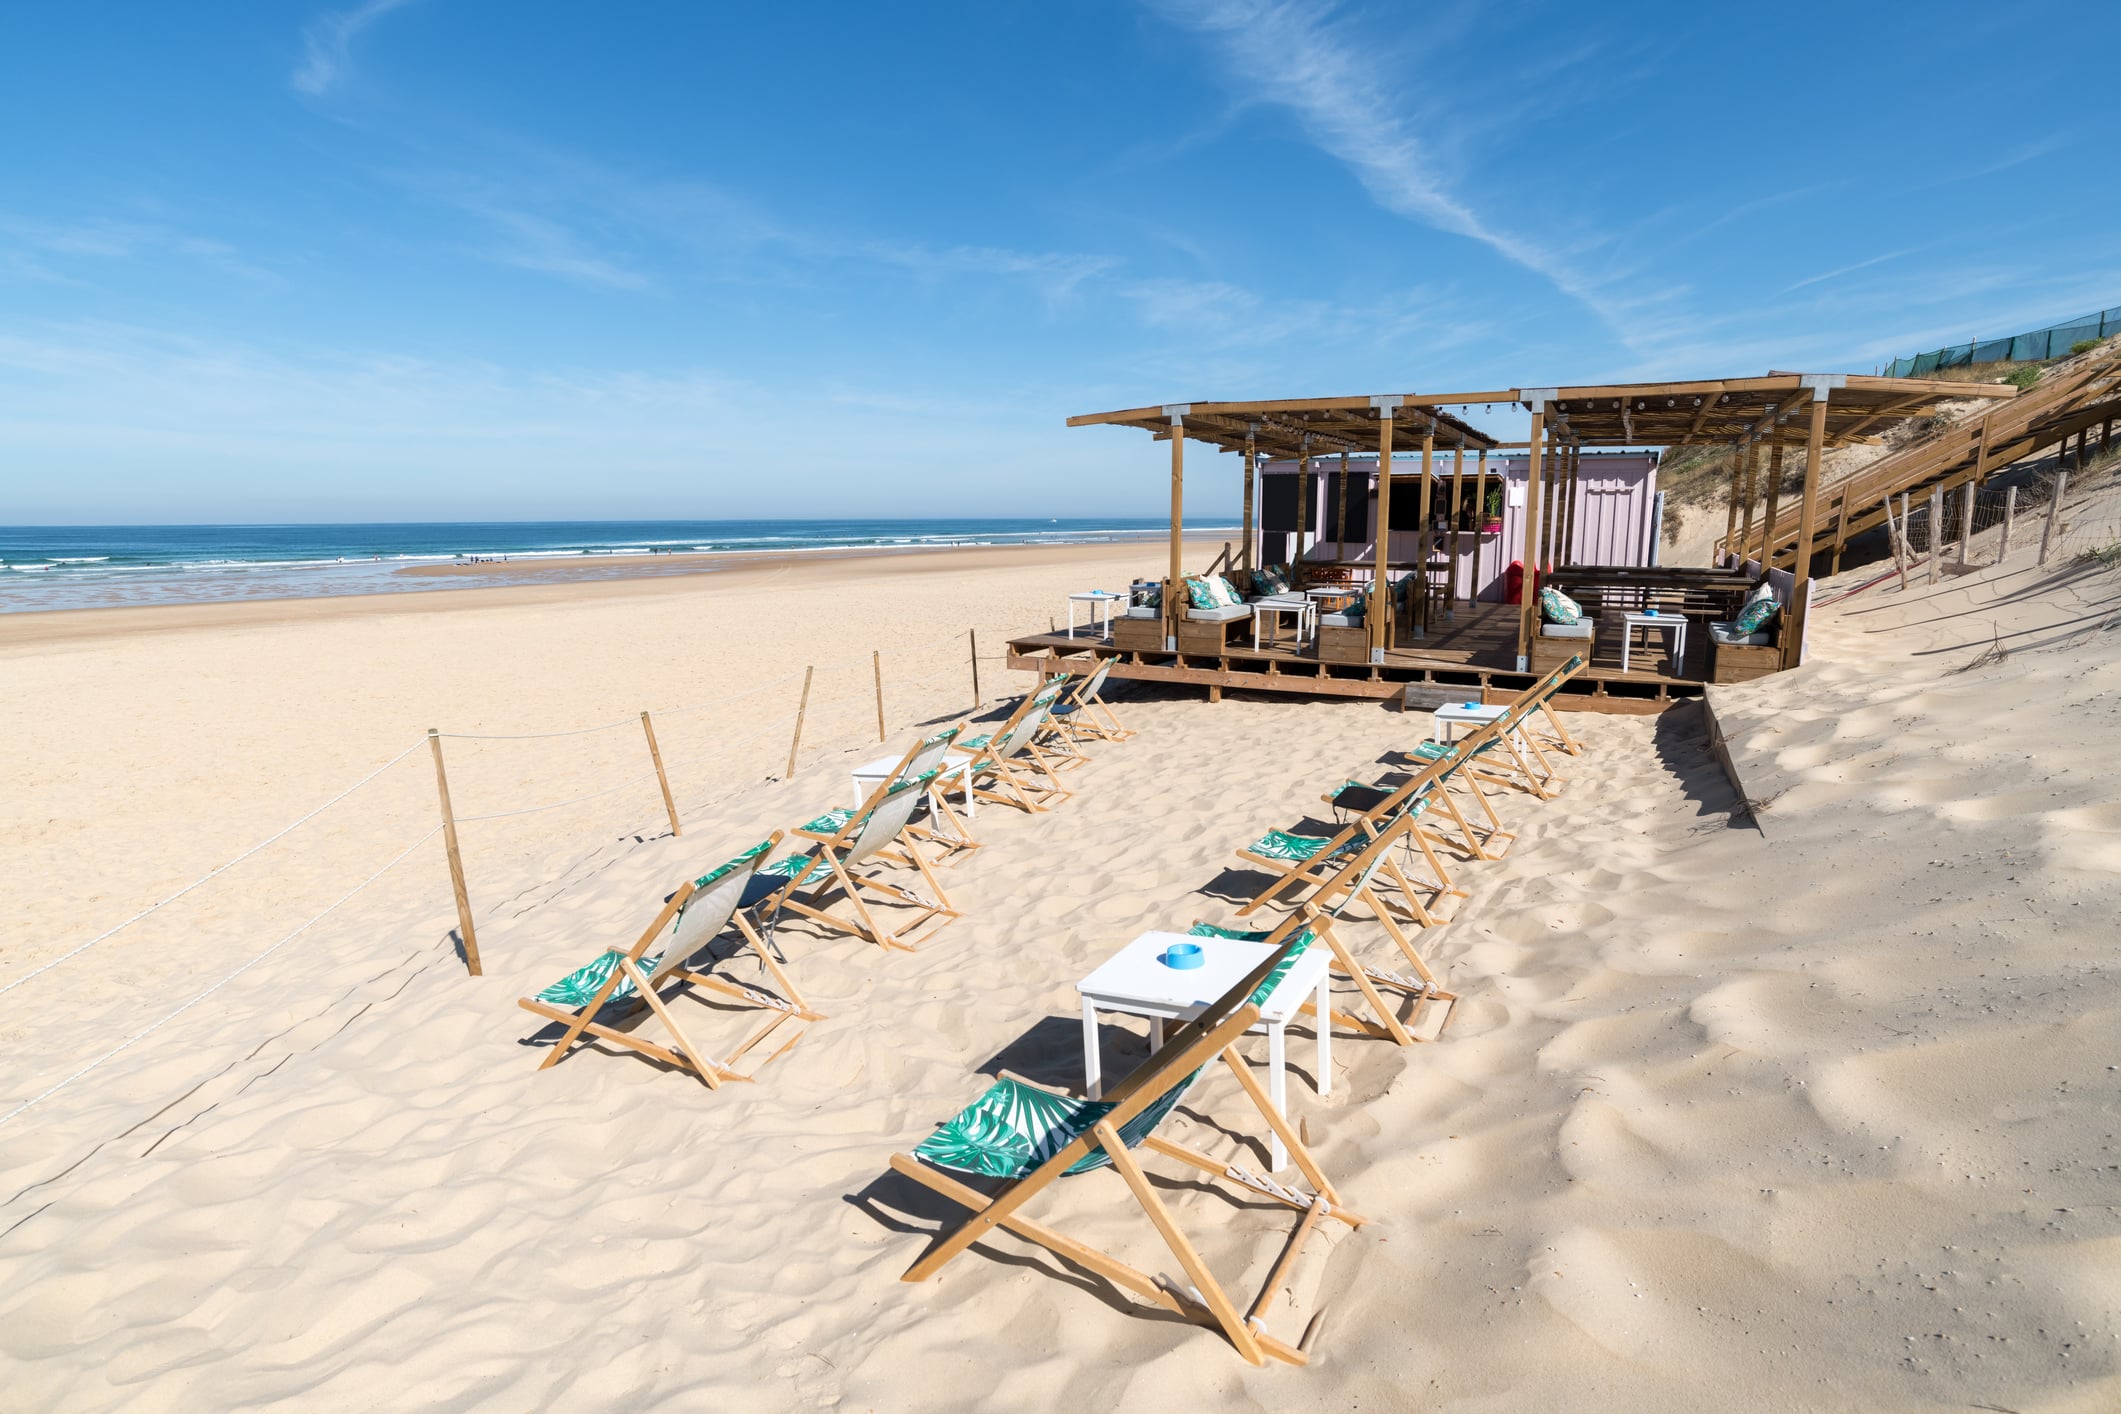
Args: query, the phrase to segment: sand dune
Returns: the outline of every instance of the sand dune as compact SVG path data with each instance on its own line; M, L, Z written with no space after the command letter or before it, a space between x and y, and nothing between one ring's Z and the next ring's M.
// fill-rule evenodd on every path
M2121 983L2113 968L2121 835L2111 784L2121 637L2094 626L2121 605L2112 574L1989 570L1937 589L1880 587L1819 610L1807 667L1715 695L1714 707L1760 821L1754 828L1710 754L1701 713L1569 719L1589 748L1557 801L1503 800L1517 842L1502 861L1461 865L1458 917L1420 941L1461 1002L1443 1041L1409 1050L1340 1039L1332 1098L1314 1094L1309 1039L1291 1046L1292 1103L1350 1203L1379 1221L1311 1245L1278 1328L1328 1313L1314 1367L1250 1370L1211 1334L1153 1316L1020 1242L998 1238L918 1287L896 1280L947 1210L884 1167L1003 1069L1066 1085L1082 1075L1075 980L1141 930L1229 919L1247 881L1233 849L1317 810L1320 789L1418 739L1426 723L1371 704L1137 694L1120 707L1140 736L1099 750L1055 813L980 812L984 848L945 874L962 917L909 957L791 925L780 936L823 1023L752 1083L714 1092L630 1057L581 1052L548 1072L515 998L638 930L677 881L846 794L847 750L822 754L794 780L699 794L684 834L510 836L520 901L481 917L488 977L467 979L442 940L448 912L432 863L357 919L291 947L101 1076L0 1130L0 1355L13 1408L684 1403L794 1408L1158 1406L1215 1399L1276 1408L2110 1408L2121 1401L2115 1188L2121 1177ZM338 781L426 726L441 681L474 723L561 722L636 703L599 688L678 645L668 696L747 670L725 640L687 637L716 603L698 590L397 615L335 637L317 625L122 639L28 655L42 706L133 753L143 799L106 796L52 838L17 819L10 865L59 882L15 901L33 941L7 949L18 968L317 794L316 779L235 790L225 771L158 765L180 732L211 762L314 739ZM55 972L6 1023L9 1092L20 1094L259 940L266 907L237 902L104 968ZM1245 1287L1275 1259L1280 1220L1179 1184L1170 1196L1226 1279ZM926 636L967 599L1036 614L1082 572L1048 565L1035 575L989 567L887 604ZM1061 1185L1043 1218L1155 1269L1169 1267L1109 1172ZM174 683L160 719L87 695L123 669ZM39 787L82 779L47 724L21 769ZM1217 1080L1181 1116L1204 1145L1239 1112ZM114 874L122 887L81 882L86 860L175 834ZM426 804L408 785L401 818L381 811L354 845L386 847ZM1139 1026L1105 1032L1107 1073L1144 1053ZM705 1040L735 1037L749 1018L695 1003ZM292 661L327 700L256 687Z

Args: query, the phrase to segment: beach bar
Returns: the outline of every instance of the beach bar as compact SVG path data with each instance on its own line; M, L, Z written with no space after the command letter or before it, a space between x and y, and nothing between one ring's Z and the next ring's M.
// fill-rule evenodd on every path
M1662 455L1677 447L1731 448L1727 544L1745 545L1759 491L1766 488L1766 525L1776 525L1785 455L1804 459L1792 544L1819 544L1823 454L1833 449L1879 443L1892 424L1930 415L1951 398L2009 398L2011 388L1854 375L1775 373L1756 378L1158 405L1070 417L1069 427L1130 427L1169 444L1171 523L1164 574L1135 583L1111 623L1087 634L1031 633L1009 640L1009 666L1048 675L1110 661L1112 677L1200 685L1215 699L1227 688L1378 698L1499 700L1528 686L1559 655L1583 651L1591 664L1561 700L1569 708L1653 713L1716 682L1754 677L1802 662L1812 557L1767 570L1732 554L1704 567L1660 564L1657 481ZM1242 491L1241 534L1188 576L1182 510L1188 442L1234 456ZM1467 419L1512 412L1526 417L1524 440L1504 442ZM1776 601L1772 624L1739 634L1732 626L1763 595ZM1578 623L1554 622L1539 592L1551 586L1581 611Z

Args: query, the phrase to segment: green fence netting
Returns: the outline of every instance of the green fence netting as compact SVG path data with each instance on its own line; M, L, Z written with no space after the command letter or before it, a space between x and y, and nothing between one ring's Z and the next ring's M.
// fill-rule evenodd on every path
M1885 377L1921 377L1938 369L2002 361L2033 362L2066 356L2074 345L2086 341L2097 341L2121 332L2121 305L2035 331L1998 339L1978 340L1892 361L1881 370Z

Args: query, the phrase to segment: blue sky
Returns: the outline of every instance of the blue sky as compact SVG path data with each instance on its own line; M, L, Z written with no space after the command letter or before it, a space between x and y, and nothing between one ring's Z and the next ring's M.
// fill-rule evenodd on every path
M2121 96L2062 58L2115 53L2121 6L1853 5L1818 14L1692 4L1311 5L1200 1L779 6L376 0L358 6L87 4L15 10L0 48L0 517L19 522L942 514L1155 514L1166 457L1138 433L1062 427L1068 414L1167 401L1871 368L1883 358L2121 304L2111 137ZM1236 505L1235 458L1193 451L1195 514Z

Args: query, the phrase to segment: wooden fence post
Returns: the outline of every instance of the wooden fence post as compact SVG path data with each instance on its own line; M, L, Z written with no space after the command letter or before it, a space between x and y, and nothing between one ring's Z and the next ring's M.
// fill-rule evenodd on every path
M2067 472L2058 468L2054 488L2043 531L2037 565L2044 566L2048 560L2051 542L2057 526L2059 510L2066 488Z
M681 836L680 822L649 713L644 709L640 715L649 750L666 808L673 836Z
M1901 525L1894 521L1892 498L1888 494L1884 507L1895 565L1902 590L1907 589L1907 562L1909 547Z
M886 740L885 718L881 667L880 650L873 650L872 654L875 691L877 722L880 744Z
M2006 488L2004 515L1998 549L1995 563L2001 565L2007 557L2014 522L2017 487L2013 485Z
M805 677L791 743L787 769L784 779L792 779L795 772L797 758L814 672L814 665L806 667Z
M1942 488L1934 485L1930 493L1929 506L1928 535L1930 543L1930 556L1928 570L1928 582L1934 585L1938 582L1940 572L1939 566L1942 556Z
M1962 570L1967 566L1969 547L1974 527L1974 511L1977 492L1974 483L1969 482L1961 487L1962 501L1960 512L1960 535L1957 553L1957 563Z
M454 899L459 921L459 935L465 954L469 976L483 975L475 933L438 730L430 727L428 734L435 767L446 852L451 875Z
M968 634L970 653L972 684L975 709L982 705L981 693L979 679L976 629L969 629Z

